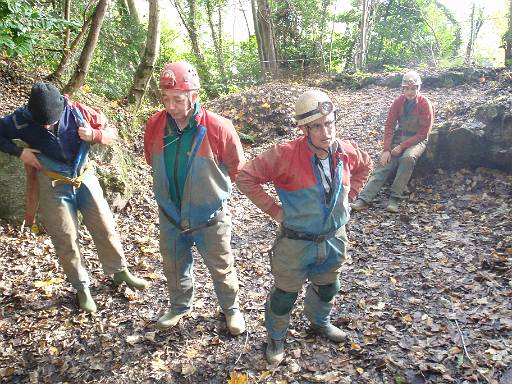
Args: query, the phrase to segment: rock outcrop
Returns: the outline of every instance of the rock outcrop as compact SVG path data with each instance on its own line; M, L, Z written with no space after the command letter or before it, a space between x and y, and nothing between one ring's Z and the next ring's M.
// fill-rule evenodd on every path
M433 131L430 137L426 153L420 160L417 167L419 172L427 171L438 168L447 169L452 169L486 167L500 169L507 172L512 172L512 96L503 95L473 107L450 119Z

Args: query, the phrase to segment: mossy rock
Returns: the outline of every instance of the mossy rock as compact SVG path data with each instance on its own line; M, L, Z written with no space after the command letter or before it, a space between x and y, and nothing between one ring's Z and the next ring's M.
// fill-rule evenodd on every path
M122 209L136 189L137 181L137 172L133 171L138 169L136 161L119 143L109 147L93 145L90 157L100 164L95 171L103 189L107 200L114 209ZM0 196L0 218L16 223L21 223L24 217L25 205L25 172L23 164L18 158L0 152Z

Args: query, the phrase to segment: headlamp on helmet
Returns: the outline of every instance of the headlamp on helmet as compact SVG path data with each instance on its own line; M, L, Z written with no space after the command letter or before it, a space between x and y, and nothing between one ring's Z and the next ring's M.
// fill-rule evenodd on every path
M334 106L332 102L328 101L324 101L322 102L318 102L318 104L316 108L305 113L296 116L296 120L301 120L314 115L319 114L322 116L324 116L328 115L334 110Z
M311 90L302 94L298 99L295 106L295 118L298 125L306 125L324 116L331 114L334 110L334 106L328 95L321 91L317 90Z

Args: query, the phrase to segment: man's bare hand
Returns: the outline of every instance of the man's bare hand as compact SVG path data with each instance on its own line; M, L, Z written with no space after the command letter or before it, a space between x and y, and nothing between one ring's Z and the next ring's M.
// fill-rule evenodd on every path
M402 151L402 147L399 145L397 146L396 147L392 149L391 154L392 156L397 157L401 155Z
M39 171L43 168L42 167L40 163L35 154L40 152L40 151L30 148L24 148L20 156L20 158L23 162L25 164L28 166L32 167Z
M389 151L383 151L380 157L380 164L383 166L385 166L390 162L391 158L391 152Z
M84 126L78 128L78 134L79 136L83 141L90 142L93 140L93 129L87 121L84 121Z

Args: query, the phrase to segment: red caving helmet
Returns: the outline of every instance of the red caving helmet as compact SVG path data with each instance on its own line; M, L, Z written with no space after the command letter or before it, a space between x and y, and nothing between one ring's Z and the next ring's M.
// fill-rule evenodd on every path
M195 68L190 63L183 61L166 64L160 76L159 86L161 90L183 90L181 91L198 90L200 87L199 77Z

